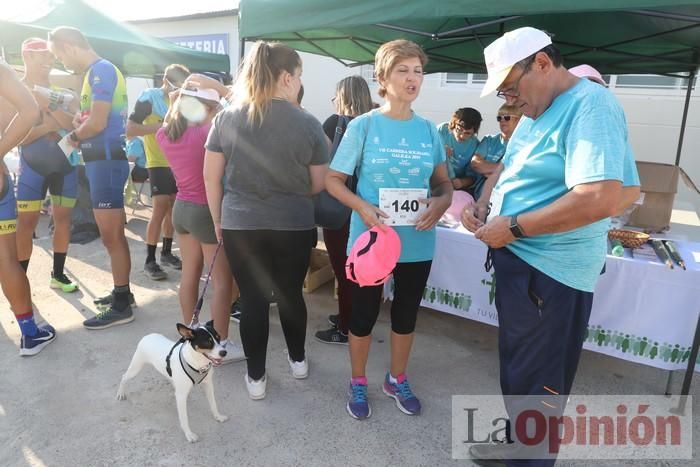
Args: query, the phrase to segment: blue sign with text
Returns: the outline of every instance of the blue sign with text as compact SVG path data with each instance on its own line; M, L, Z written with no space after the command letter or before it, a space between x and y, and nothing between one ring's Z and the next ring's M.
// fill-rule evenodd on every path
M225 55L229 55L229 34L225 33L219 34L192 35L184 36L168 37L162 38L180 46L185 47L199 51Z

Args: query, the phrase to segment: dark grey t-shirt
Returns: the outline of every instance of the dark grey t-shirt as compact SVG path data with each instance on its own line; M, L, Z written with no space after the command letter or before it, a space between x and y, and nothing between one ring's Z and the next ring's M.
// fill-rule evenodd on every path
M310 193L311 187L309 166L329 163L328 146L321 124L310 114L285 101L273 99L262 124L249 127L247 123L247 110L238 108L228 108L216 116L206 144L207 150L223 153L226 159L221 224L223 229L234 230L305 230L315 228L314 211Z

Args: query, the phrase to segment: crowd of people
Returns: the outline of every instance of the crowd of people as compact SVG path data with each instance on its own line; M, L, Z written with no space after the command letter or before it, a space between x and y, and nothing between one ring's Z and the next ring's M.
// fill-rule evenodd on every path
M382 44L375 55L375 74L383 106L374 105L367 81L355 75L338 82L334 98L335 112L322 124L301 107L303 66L299 53L280 43L257 42L246 57L233 87L175 64L166 67L161 87L144 90L128 117L125 80L115 65L97 55L80 31L62 26L49 33L48 40L29 38L22 47L26 75L21 79L5 64L0 65L2 100L0 156L19 145L22 163L15 195L9 176L0 181L0 280L22 331L20 355L35 355L55 339L55 329L34 322L26 272L40 204L49 189L55 223L52 286L68 294L78 286L63 272L68 246L71 208L76 204L75 165L82 157L101 239L110 257L114 287L110 294L95 301L103 310L83 323L87 329L102 329L134 321L130 255L124 232L124 187L132 158L151 182L153 212L147 228L145 273L155 281L167 277L162 265L182 270L179 297L183 322L190 322L199 294L199 280L205 266L211 265L214 291L210 306L214 325L228 351L227 361L246 360L245 384L251 399L263 399L267 391L266 366L270 304L277 303L292 377L304 380L311 371L305 351L307 310L301 289L318 232L313 195L325 191L351 211L340 227L321 230L338 284L338 313L328 317L330 327L314 334L323 343L348 345L351 369L346 410L353 419L371 416L366 369L372 333L380 308L383 284L360 284L345 269L353 244L368 230L380 235L393 225L402 249L393 270L394 296L391 306L391 353L382 389L406 415L421 414L421 403L410 387L407 371L421 298L430 272L436 243L436 225L452 203L453 191L467 192L471 199L460 214L463 225L490 248L487 263L495 267L502 391L504 395L567 395L571 390L591 309L594 285L604 266L608 220L636 199L640 188L622 109L595 70L583 67L569 72L547 33L527 27L507 33L484 49L488 78L482 95L495 92L506 101L497 111L498 134L479 136L483 115L471 106L455 110L450 120L437 126L411 109L420 92L428 57L419 45L403 39ZM58 103L47 77L55 56L68 69L85 76L80 98ZM474 458L511 458L520 445L474 445ZM239 316L242 349L229 340L229 315ZM407 225L390 206L409 206L413 216ZM171 253L175 231L182 259ZM67 157L59 142L66 141L74 152ZM506 404L511 420L521 408ZM553 403L548 410L557 415L564 407ZM162 231L160 265L155 251Z

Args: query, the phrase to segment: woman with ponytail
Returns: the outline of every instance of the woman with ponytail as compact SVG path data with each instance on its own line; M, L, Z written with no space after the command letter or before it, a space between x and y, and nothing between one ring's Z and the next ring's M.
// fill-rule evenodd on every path
M184 323L190 323L198 297L200 278L205 264L210 265L217 250L218 241L208 206L203 176L204 156L204 145L211 126L211 120L219 109L219 96L215 91L208 89L190 89L173 92L174 101L165 118L165 125L156 132L156 139L172 170L178 190L174 204L172 220L174 228L177 232L183 261L179 296ZM225 254L218 254L212 271L213 291L211 302L211 312L215 327L227 352L222 363L229 363L244 359L243 349L238 345L228 340L229 310L232 300L238 293Z
M234 103L216 116L206 144L204 174L208 203L218 236L222 239L231 269L241 291L241 338L247 359L246 385L251 399L263 399L266 394L266 356L269 331L269 305L274 293L288 350L288 361L294 378L301 379L308 377L309 366L305 353L307 312L302 289L315 236L314 212L311 196L323 189L328 160L328 146L320 122L296 105L301 85L302 62L296 51L282 44L257 42L245 59L233 91Z

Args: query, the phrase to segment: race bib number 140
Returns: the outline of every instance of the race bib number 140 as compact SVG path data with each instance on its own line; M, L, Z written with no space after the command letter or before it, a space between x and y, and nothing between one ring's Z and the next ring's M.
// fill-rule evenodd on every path
M427 207L427 205L419 202L419 200L427 198L427 189L397 189L379 188L379 208L384 212L389 215L389 218L384 220L385 225L398 226L415 225L416 221Z

